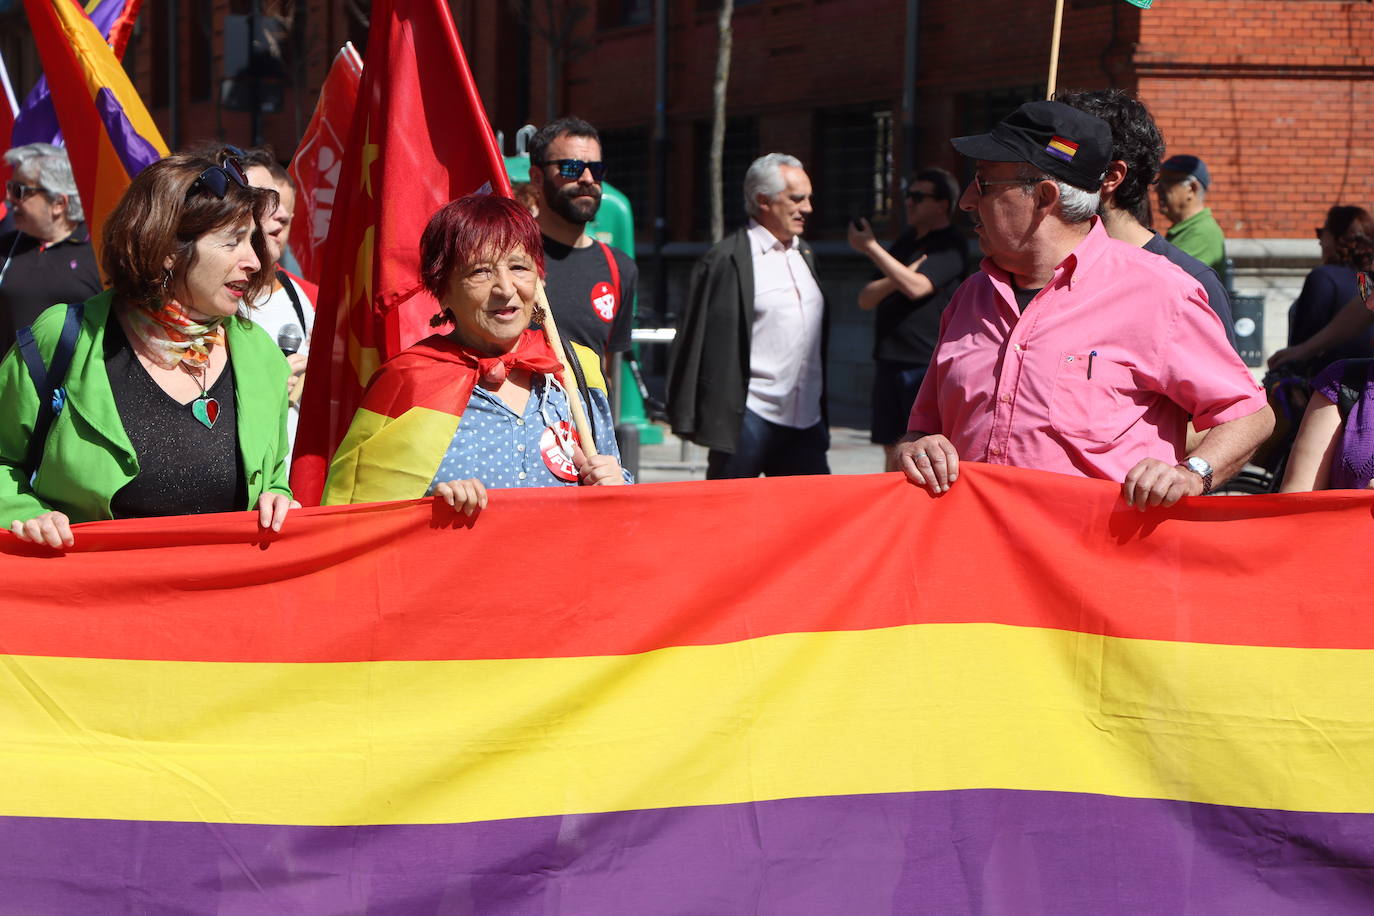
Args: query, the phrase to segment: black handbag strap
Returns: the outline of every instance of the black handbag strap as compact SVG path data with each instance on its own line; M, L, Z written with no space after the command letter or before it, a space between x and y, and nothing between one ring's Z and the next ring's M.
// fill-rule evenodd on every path
M278 269L276 273L277 278L287 293L298 319L302 334L306 334L306 325L303 307L293 282L285 271Z
M30 325L20 328L16 336L18 346L39 400L39 405L29 443L24 470L30 478L37 472L51 425L65 404L65 382L74 352L84 310L83 304L68 304L61 334L50 366L45 366Z

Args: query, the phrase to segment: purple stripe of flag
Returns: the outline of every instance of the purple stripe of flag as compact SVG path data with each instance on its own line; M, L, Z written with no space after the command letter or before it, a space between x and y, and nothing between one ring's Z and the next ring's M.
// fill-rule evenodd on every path
M423 914L428 913L534 914L751 913L758 914L1015 913L1370 913L1374 905L1374 816L1291 812L1064 793L970 790L913 794L809 798L747 804L423 826L312 827L0 818L0 881L6 911L56 913L122 912Z
M108 136L127 174L132 178L148 165L161 158L155 146L137 132L131 123L114 93L108 87L102 87L96 95L96 107Z

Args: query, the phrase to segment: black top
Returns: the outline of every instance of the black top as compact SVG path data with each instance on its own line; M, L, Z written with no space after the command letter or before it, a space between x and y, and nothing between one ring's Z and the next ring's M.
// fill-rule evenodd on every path
M1358 292L1356 269L1347 265L1323 264L1312 270L1305 279L1300 295L1289 309L1289 321L1288 346L1303 343L1326 326ZM1316 362L1315 371L1338 359L1366 358L1374 355L1374 333L1365 333L1327 350Z
M608 352L622 352L630 349L637 284L637 269L633 260L614 246L609 247L619 269L619 290L612 289L610 268L600 243L581 248L573 248L543 236L546 267L546 293L562 338L589 347L603 357Z
M112 497L111 507L114 518L141 518L244 510L248 503L247 484L237 443L235 398L232 366L229 362L207 393L219 401L219 412L213 428L207 428L195 418L190 404L181 404L166 393L142 366L112 312L105 334L106 368L119 416L139 461L139 474Z
M1200 260L1187 253L1155 232L1152 239L1143 246L1144 250L1163 256L1198 281L1207 295L1208 304L1221 320L1228 340L1234 349L1239 349L1229 295L1214 269Z
M914 301L900 292L893 292L879 303L875 318L875 358L918 366L929 366L938 339L941 315L968 272L969 252L967 242L955 228L946 226L919 237L909 227L893 244L889 254L907 266L924 254L927 260L916 271L928 277L934 287L933 293Z
M0 320L0 356L8 351L15 341L18 329L31 324L46 309L54 304L83 302L101 291L101 282L87 227L82 223L65 240L49 245L16 230L0 236Z
M1019 311L1023 313L1026 308L1034 298L1043 288L1026 289L1013 286L1013 293Z

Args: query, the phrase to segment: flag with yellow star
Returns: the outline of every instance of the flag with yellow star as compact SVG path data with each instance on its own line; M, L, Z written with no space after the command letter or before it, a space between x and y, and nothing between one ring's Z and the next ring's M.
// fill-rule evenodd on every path
M419 240L429 217L448 201L484 189L509 196L511 192L503 161L465 57L448 4L441 0L378 0L373 4L366 58L324 254L316 316L292 471L293 490L305 505L318 505L331 454L343 437L373 373L382 362L433 332L428 322L441 309L420 283Z

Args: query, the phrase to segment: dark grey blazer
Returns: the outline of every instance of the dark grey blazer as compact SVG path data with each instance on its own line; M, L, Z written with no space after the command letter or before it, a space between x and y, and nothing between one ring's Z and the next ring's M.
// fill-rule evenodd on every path
M754 309L752 259L747 230L742 227L722 239L697 262L692 271L687 298L670 353L667 387L668 417L674 433L679 437L711 449L734 453L744 412L750 374L750 348ZM823 305L821 356L823 369L822 416L826 416L825 362L828 351L829 301ZM814 277L816 273L814 252L803 240L800 250Z

